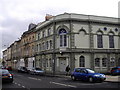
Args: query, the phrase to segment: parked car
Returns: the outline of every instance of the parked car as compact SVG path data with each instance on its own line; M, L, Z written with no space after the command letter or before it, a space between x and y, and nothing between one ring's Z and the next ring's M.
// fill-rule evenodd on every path
M6 66L2 66L2 69L6 69Z
M0 69L0 72L2 72L2 82L8 82L12 83L13 81L13 74L12 74L6 69Z
M44 75L45 73L42 69L38 68L34 68L32 69L31 69L29 73L31 74L38 75Z
M95 82L100 81L98 82L103 82L106 78L104 74L96 73L94 73L96 72L90 69L84 68L75 68L71 75L72 80L78 80L76 79L84 81Z
M9 65L6 69L10 71L12 71L12 67L10 66Z
M21 67L23 66L19 67L18 68L18 72L28 73L28 71L26 67Z
M120 75L120 66L118 67L113 67L110 72L112 76L113 75Z

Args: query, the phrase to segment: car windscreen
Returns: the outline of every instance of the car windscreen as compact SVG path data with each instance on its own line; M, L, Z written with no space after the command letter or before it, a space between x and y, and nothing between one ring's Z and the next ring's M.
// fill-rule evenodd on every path
M95 73L95 71L89 69L85 69L89 72L87 73Z
M8 70L2 70L2 74L9 74Z

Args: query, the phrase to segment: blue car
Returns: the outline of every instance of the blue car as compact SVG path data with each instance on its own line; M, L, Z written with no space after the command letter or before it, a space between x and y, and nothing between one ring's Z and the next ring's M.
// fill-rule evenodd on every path
M106 78L104 74L96 73L92 70L91 69L83 68L75 68L73 72L72 71L71 76L72 80L78 80L76 79L84 81L95 82L100 81L98 82L103 82Z
M111 69L111 75L120 75L120 65L119 67L115 67Z

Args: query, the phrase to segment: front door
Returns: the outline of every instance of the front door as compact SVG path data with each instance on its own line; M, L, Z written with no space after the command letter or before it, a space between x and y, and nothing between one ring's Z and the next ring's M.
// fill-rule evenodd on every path
M60 58L59 57L59 62L60 70L61 72L65 72L66 66L66 58L64 57Z

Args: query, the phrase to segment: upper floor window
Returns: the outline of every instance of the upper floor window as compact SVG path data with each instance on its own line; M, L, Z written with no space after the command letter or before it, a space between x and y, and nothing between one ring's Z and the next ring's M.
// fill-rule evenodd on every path
M97 38L97 47L99 48L103 48L103 39L101 34L99 35L98 33Z
M40 38L40 33L38 33L38 41Z
M79 63L80 68L81 67L85 67L85 57L84 56L80 56Z
M52 40L49 41L50 45L50 49L52 49Z
M50 48L49 47L49 42L47 40L46 45L46 49Z
M109 35L109 48L114 48L114 36L113 35Z
M47 31L47 34L48 36L51 35L51 29L50 27Z
M37 44L36 49L37 53L39 50L39 45Z
M67 32L65 29L61 29L59 30L60 40L60 47L67 46L67 34L66 36Z
M45 31L42 32L42 36L44 39L45 35Z
M39 44L39 51L41 51L41 44Z

